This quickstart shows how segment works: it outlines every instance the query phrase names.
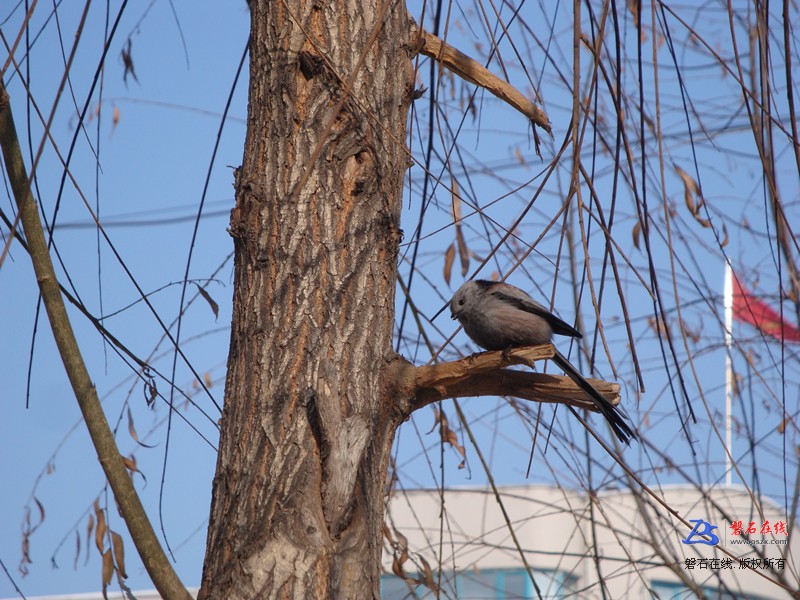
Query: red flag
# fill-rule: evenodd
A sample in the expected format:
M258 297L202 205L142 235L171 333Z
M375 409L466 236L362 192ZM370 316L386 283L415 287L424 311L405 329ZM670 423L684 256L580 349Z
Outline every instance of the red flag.
M800 342L800 329L785 320L769 305L756 297L740 284L738 279L734 274L733 278L733 315L735 319L748 323L759 329L762 333L775 339L790 342Z

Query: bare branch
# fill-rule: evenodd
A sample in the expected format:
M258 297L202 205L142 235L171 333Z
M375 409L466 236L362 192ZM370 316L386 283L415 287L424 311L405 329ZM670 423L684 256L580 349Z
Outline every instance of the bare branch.
M569 377L512 370L503 367L520 364L532 367L535 361L554 357L554 349L551 343L539 346L513 349L509 351L483 352L456 361L430 366L417 367L414 381L415 395L411 408L412 412L438 400L470 396L512 396L530 401L565 404L578 408L597 411L595 404ZM589 383L614 405L620 403L620 385L594 379L587 379Z
M0 145L19 212L34 269L56 343L66 371L99 458L120 510L149 575L161 595L166 598L191 599L190 595L180 581L162 549L130 478L98 398L96 390L84 362L67 314L57 277L51 260L36 204L31 194L11 110L10 100L4 86L0 80Z
M546 113L512 85L498 77L482 65L429 32L415 27L411 37L418 36L418 52L439 62L448 69L463 79L487 90L511 106L524 115L535 125L539 126L552 135L551 125Z

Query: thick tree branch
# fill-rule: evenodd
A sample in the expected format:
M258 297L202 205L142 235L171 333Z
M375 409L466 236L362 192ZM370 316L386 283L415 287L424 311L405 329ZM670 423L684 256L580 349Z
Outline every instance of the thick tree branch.
M83 359L68 317L39 216L36 203L32 197L15 127L8 94L0 80L0 146L19 212L34 269L56 343L65 368L103 469L114 494L118 506L146 569L158 591L166 599L192 599L180 581L162 549L130 478L121 456Z
M439 62L449 70L465 80L487 90L526 116L532 123L541 127L552 135L550 122L545 112L509 83L499 78L486 68L465 54L456 49L434 35L414 25L412 33L412 40L415 36L419 39L416 51Z
M407 409L409 413L439 400L469 396L512 396L531 401L566 404L578 408L597 411L595 404L569 377L507 369L509 365L522 365L533 366L535 361L543 360L554 357L554 349L551 343L539 346L515 349L505 352L483 352L456 361L402 370L399 374L402 381L400 386L411 399ZM590 384L615 406L620 403L620 385L594 379L587 379Z

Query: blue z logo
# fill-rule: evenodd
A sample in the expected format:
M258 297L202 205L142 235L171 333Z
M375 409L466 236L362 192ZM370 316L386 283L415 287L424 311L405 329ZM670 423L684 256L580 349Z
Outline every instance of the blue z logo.
M685 539L681 540L683 544L696 544L698 543L715 546L719 543L719 539L717 535L711 532L719 527L701 519L694 519L689 521L694 524L693 529ZM705 535L711 538L707 540L701 537L699 537ZM692 539L696 537L698 539Z

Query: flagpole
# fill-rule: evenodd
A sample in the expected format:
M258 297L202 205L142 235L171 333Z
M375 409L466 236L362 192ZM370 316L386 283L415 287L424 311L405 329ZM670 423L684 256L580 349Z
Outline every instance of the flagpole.
M732 482L731 450L732 446L731 426L732 422L731 414L733 387L733 376L731 360L732 340L733 302L733 291L732 272L730 264L726 260L725 267L724 292L725 326L725 343L726 347L725 360L725 375L726 379L725 394L725 434L726 442L725 463L726 467L725 474L725 485L731 488Z

